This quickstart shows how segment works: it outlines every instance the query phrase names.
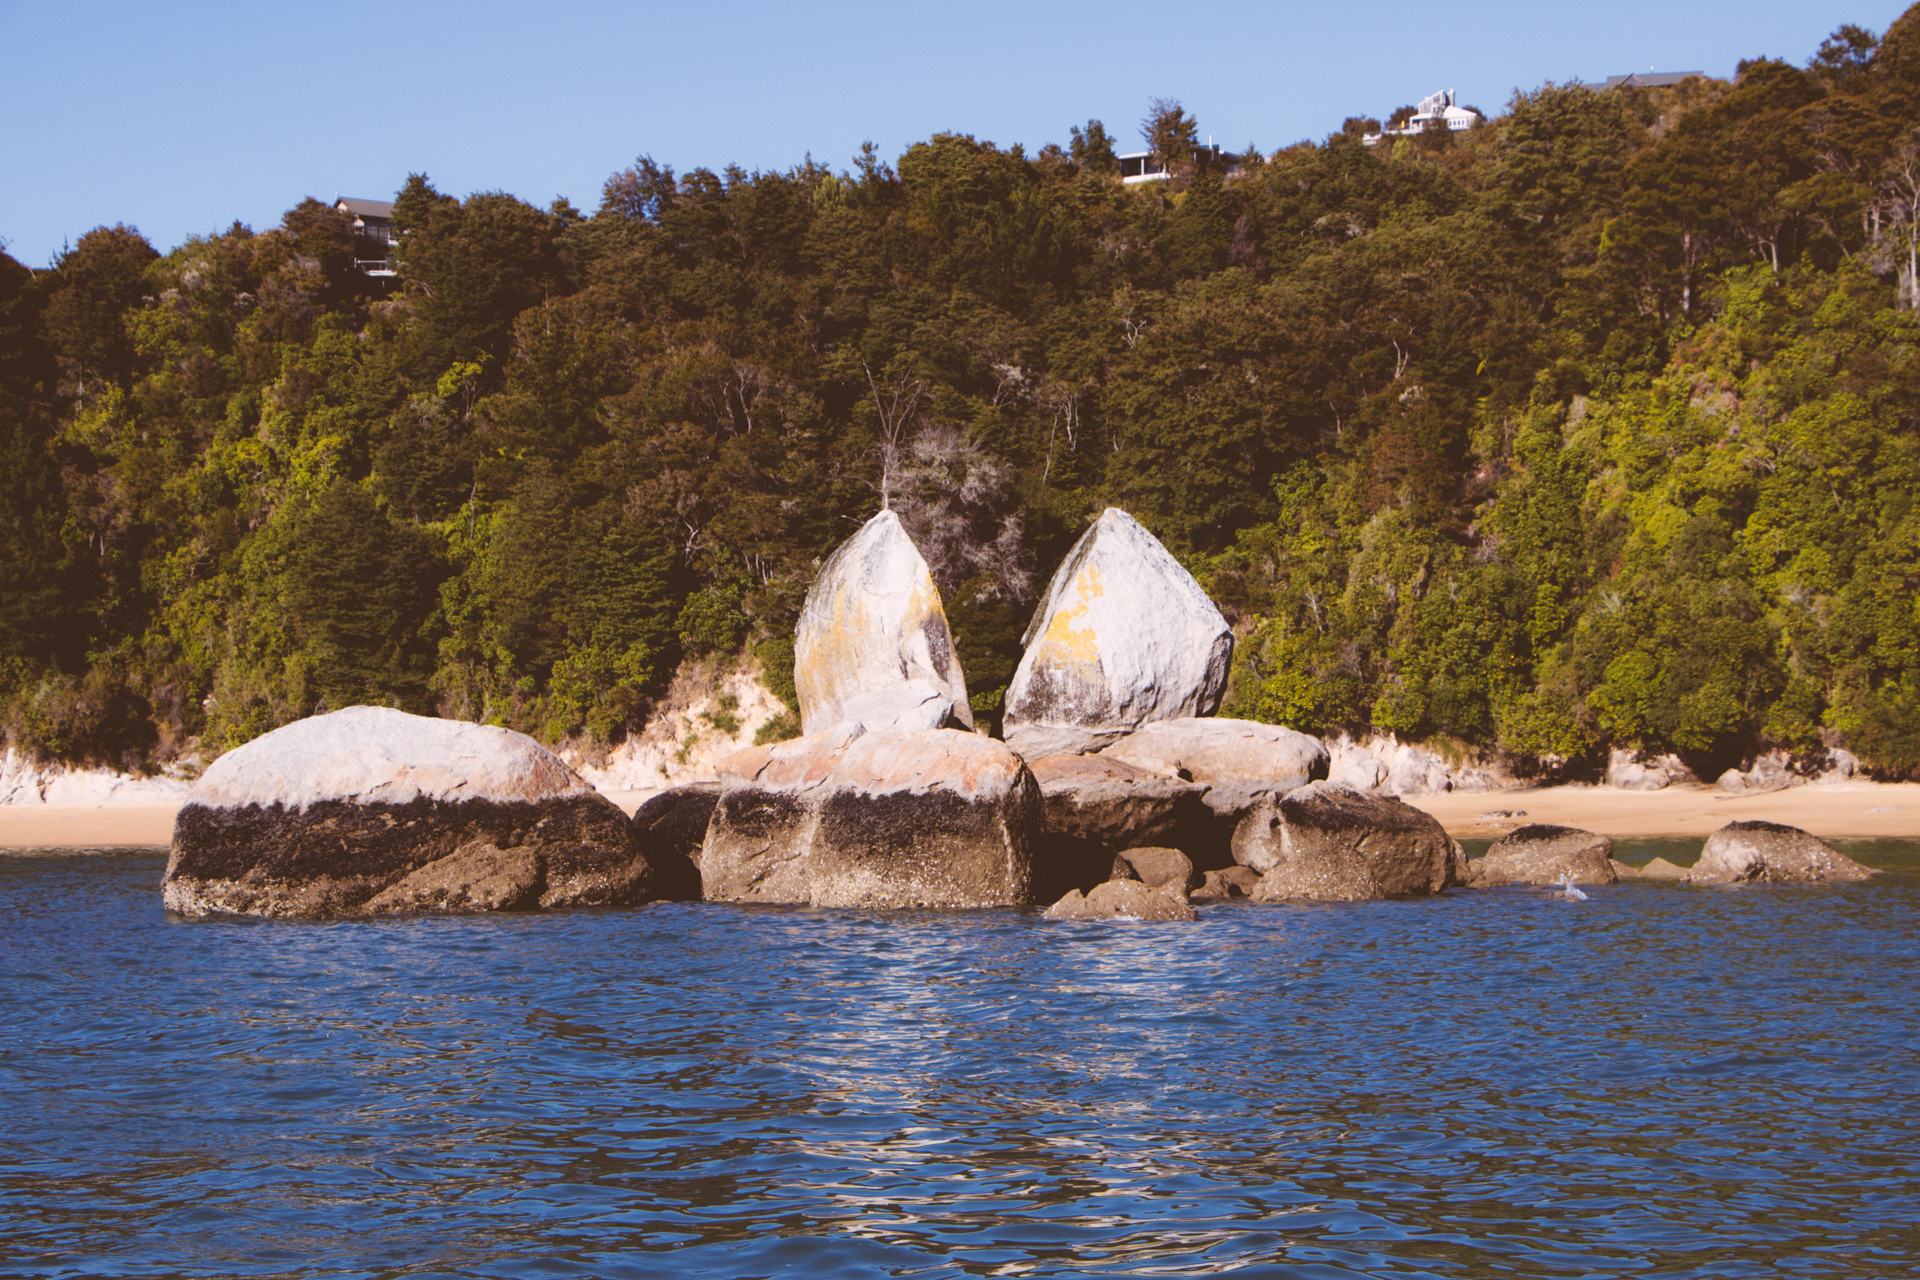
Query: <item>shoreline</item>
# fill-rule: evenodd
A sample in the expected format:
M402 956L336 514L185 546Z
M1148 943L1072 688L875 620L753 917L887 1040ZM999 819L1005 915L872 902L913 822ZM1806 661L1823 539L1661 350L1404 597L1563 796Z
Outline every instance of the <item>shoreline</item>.
M1705 786L1679 786L1646 793L1591 785L1485 792L1455 792L1405 798L1408 803L1436 817L1455 839L1492 839L1532 822L1570 826L1617 838L1702 838L1732 821L1764 820L1798 827L1822 839L1920 839L1920 783L1848 782L1795 787L1768 793L1727 795ZM0 805L0 849L167 846L179 802ZM609 797L629 815L655 791L610 792Z

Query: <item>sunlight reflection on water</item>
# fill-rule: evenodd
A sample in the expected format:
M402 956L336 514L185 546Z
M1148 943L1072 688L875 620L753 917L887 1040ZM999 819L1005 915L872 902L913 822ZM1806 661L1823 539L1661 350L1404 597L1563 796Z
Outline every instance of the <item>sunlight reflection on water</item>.
M1896 1275L1920 1270L1915 1044L1920 1043L1920 847L1883 841L1846 850L1890 872L1861 887L1716 891L1627 883L1574 905L1521 889L1335 908L1208 906L1198 926L1053 924L1031 912L861 913L662 904L634 911L317 925L169 920L158 908L158 853L91 850L0 858L12 918L0 987L0 1233L5 1274L595 1276L1245 1274L1283 1276ZM1621 846L1625 861L1695 853L1650 842Z

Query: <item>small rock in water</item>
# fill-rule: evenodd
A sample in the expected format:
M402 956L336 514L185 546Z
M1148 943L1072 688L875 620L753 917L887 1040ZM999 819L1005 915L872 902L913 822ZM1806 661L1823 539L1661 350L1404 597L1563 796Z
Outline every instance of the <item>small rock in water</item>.
M1084 896L1076 889L1047 909L1044 918L1057 920L1195 921L1198 917L1193 908L1173 893L1132 880L1113 880L1098 885Z
M1679 881L1690 880L1692 872L1661 857L1655 857L1646 864L1636 869L1634 873L1637 878Z
M1710 835L1690 876L1694 883L1830 883L1862 881L1876 874L1805 831L1787 825L1761 821L1731 823Z
M1371 796L1337 784L1316 781L1281 797L1268 796L1245 815L1235 832L1232 847L1234 860L1263 874L1252 895L1256 901L1365 901L1397 895L1435 893L1464 882L1465 861L1457 845L1433 817L1396 799Z
M1608 837L1576 828L1545 824L1531 824L1517 829L1495 842L1475 865L1477 887L1491 887L1507 884L1549 885L1570 876L1581 883L1612 884L1618 879L1611 860L1612 842Z
M1138 847L1122 851L1115 861L1126 864L1132 875L1116 877L1137 879L1153 888L1175 887L1183 895L1197 890L1203 882L1187 855L1177 849L1162 847Z

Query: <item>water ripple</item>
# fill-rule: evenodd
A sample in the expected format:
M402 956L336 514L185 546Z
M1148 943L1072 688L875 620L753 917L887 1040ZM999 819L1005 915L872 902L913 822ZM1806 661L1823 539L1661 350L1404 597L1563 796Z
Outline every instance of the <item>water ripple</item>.
M13 924L0 948L0 1273L27 1276L849 1276L1671 1277L1888 1276L1920 1273L1920 1061L1920 846L1885 843L1850 850L1890 873L1859 887L1722 891L1625 884L1570 905L1524 889L1337 908L1207 907L1199 926L1054 924L1031 912L863 913L662 904L634 911L317 925L169 920L157 907L161 857L150 851L56 851L0 857Z

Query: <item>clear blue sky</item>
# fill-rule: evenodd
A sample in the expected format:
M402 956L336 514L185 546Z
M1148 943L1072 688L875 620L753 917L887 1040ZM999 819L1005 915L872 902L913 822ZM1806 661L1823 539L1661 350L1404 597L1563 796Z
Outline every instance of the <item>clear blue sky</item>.
M954 131L1035 150L1093 116L1130 144L1152 97L1177 98L1222 145L1273 148L1329 134L1350 114L1382 115L1439 88L1456 87L1462 102L1498 114L1516 88L1653 68L1731 76L1738 59L1766 54L1800 63L1843 21L1883 31L1906 6L1899 0L1622 0L1576 4L1411 0L1345 4L1208 0L1177 4L986 0L969 5L727 2L661 4L605 0L311 5L0 0L0 239L17 259L39 267L96 224L132 223L163 251L238 220L263 230L304 195L390 198L411 171L424 171L447 194L503 189L541 206L562 195L591 212L606 178L643 153L683 171L694 166L786 169L806 156L842 168L869 138L888 159L935 132Z

